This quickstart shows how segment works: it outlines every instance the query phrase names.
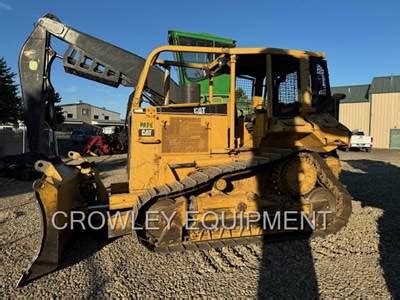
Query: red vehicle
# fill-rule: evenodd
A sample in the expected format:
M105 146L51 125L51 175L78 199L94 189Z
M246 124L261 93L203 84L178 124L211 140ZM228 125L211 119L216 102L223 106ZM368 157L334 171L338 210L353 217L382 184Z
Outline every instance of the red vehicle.
M85 155L89 154L91 155L95 155L97 156L110 154L111 150L109 145L107 143L103 135L99 135L95 136L90 136L83 148L82 153Z
M89 137L82 151L83 155L92 155L94 156L109 155L117 153L125 153L127 150L127 139L125 134L122 131L121 133L117 133L110 135L98 135Z

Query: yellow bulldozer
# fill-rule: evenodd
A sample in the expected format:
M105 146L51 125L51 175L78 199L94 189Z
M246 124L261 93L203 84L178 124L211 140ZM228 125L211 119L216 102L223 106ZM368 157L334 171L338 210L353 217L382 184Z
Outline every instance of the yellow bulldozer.
M94 164L72 151L65 160L38 160L34 167L44 175L34 183L34 190L42 217L42 244L32 264L22 277L19 284L23 284L56 269L67 241L70 236L74 217L91 215L98 221L96 228L106 229L109 238L134 233L138 240L151 250L164 252L203 249L255 242L263 235L279 236L306 233L314 237L337 232L346 224L351 213L351 197L338 179L341 167L336 149L349 143L349 130L337 121L337 104L342 95L331 95L327 65L324 53L318 52L269 48L253 48L168 45L154 49L146 59L69 27L52 15L46 15L40 19L21 51L19 63L23 98L27 108L27 124L31 131L30 149L40 150L40 124L47 106L53 105L46 100L46 90L50 89L49 72L52 61L57 55L50 45L50 37L55 36L70 45L62 59L67 72L116 87L122 85L135 88L129 100L127 119L129 147L127 162L128 181L114 183L105 188ZM226 102L214 94L214 81L219 76L229 77L229 93ZM192 82L179 85L174 79L176 69L190 73ZM281 219L271 226L265 226L264 220L280 214L288 218L291 211L290 221ZM200 95L200 87L196 80L208 82L207 98ZM246 99L247 111L238 108L237 101L239 96ZM303 223L305 217L311 221L301 228L295 226Z

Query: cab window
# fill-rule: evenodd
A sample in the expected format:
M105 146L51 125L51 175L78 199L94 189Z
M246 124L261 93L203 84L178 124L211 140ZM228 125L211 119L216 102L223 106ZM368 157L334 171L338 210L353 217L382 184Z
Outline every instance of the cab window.
M310 58L310 70L312 93L312 104L317 112L325 112L334 113L334 104L331 99L329 81L327 66L326 61L321 59L315 58Z
M300 84L300 67L299 60L294 57L286 55L272 55L271 63L272 63L273 98L273 110L275 116L293 116L298 114L300 106L299 96Z

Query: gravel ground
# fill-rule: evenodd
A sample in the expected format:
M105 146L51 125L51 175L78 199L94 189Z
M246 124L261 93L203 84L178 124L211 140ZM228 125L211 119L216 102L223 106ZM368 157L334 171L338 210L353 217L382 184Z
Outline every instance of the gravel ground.
M0 297L57 297L66 296L87 297L108 296L121 297L138 296L155 297L162 296L177 297L200 296L232 297L239 296L257 297L279 296L340 298L345 297L400 297L400 217L400 152L375 150L371 153L356 152L340 153L344 167L341 179L354 197L353 214L347 227L337 234L324 239L305 240L257 245L240 246L205 252L200 251L168 254L156 254L148 251L129 235L112 241L106 241L96 235L85 235L73 242L65 254L64 264L61 269L22 288L15 289L15 285L20 275L31 259L38 245L38 213L33 202L30 183L0 178L0 228L1 244ZM107 183L125 180L124 156L102 157L103 180Z

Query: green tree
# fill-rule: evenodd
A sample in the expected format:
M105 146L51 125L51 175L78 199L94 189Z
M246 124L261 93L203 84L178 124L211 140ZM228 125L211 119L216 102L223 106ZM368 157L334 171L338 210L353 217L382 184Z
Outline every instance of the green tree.
M55 114L56 124L61 124L63 123L65 119L64 115L62 111L62 107L58 104L61 103L62 99L58 92L56 92L55 91L53 100L55 105Z
M64 122L65 118L62 112L62 107L59 105L56 104L61 103L62 99L59 93L54 91L55 90L51 89L50 88L49 97L50 102L54 103L55 107L54 106L55 120L56 125L62 124ZM52 125L50 121L50 114L47 106L46 117L46 122Z
M243 88L242 87L238 87L235 92L236 100L247 99L247 96Z
M5 60L2 56L0 59L0 122L3 123L9 122L11 123L15 123L19 120L21 120L23 115L23 111L21 103L21 99L18 95L18 86L15 82L15 75L7 65Z

